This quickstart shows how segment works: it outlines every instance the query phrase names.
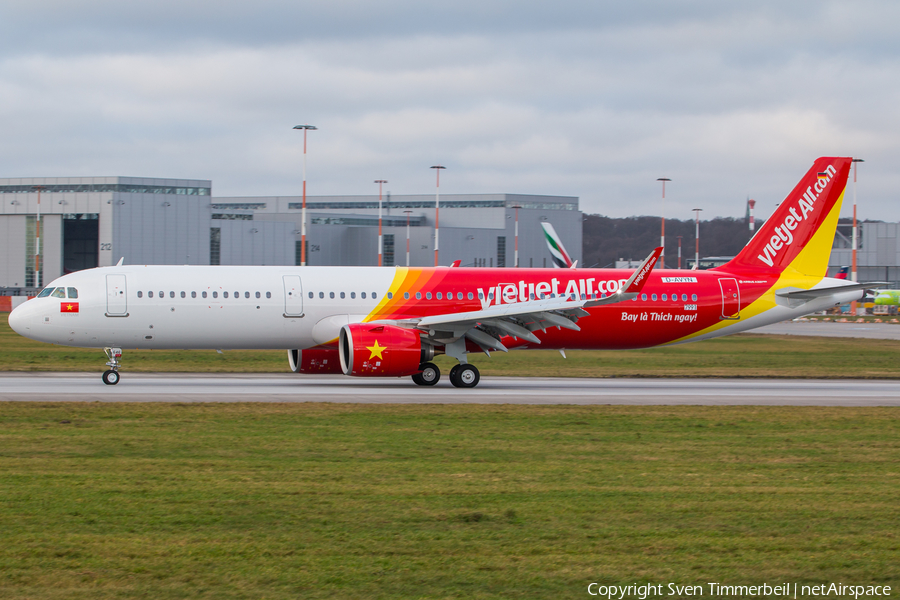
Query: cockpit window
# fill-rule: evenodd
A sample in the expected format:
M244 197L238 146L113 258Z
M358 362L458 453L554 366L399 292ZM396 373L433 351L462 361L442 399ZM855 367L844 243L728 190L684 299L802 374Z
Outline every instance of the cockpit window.
M50 287L43 289L38 296L38 298L43 298L48 296L53 292L54 288Z
M76 288L72 287L68 287L67 290L68 298L71 299L77 299L78 297L78 293Z
M51 297L58 298L66 298L65 288L61 287L59 287L55 289L51 295Z

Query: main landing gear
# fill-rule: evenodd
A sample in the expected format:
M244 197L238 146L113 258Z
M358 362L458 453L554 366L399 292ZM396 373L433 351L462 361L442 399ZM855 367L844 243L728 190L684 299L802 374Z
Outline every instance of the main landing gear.
M107 347L103 349L109 361L105 364L111 368L104 372L102 376L103 382L108 385L115 385L119 382L120 378L118 371L120 364L119 360L122 355L122 350L119 348L114 348Z
M468 364L458 364L451 368L449 375L450 382L454 387L463 388L474 388L480 380L480 375L478 370L474 365ZM439 368L432 363L425 363L420 367L422 372L412 375L412 379L417 385L424 386L434 386L440 380L441 374Z

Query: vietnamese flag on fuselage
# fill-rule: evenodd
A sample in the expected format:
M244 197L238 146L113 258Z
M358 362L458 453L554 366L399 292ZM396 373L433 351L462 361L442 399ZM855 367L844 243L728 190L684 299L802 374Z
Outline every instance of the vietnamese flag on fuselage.
M79 302L63 302L60 306L60 313L79 313Z

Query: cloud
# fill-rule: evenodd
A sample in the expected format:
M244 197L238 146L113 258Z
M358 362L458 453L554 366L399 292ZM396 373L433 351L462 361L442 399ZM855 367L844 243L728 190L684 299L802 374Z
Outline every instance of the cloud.
M900 221L893 162L898 150L900 67L894 27L900 7L878 2L764 2L740 7L711 2L565 3L464 2L438 8L411 2L360 3L354 2L163 2L155 3L69 2L15 3L0 23L0 107L2 176L129 175L212 179L216 195L294 194L299 188L302 142L293 125L307 121L320 127L309 135L309 180L311 194L374 194L373 179L386 178L393 193L429 193L433 188L432 163L447 165L441 188L448 193L508 192L580 196L584 210L612 215L659 214L658 176L670 176L666 213L687 219L693 206L703 206L704 216L741 215L746 196L757 198L762 216L783 198L817 155L860 155L867 161L860 173L861 215Z

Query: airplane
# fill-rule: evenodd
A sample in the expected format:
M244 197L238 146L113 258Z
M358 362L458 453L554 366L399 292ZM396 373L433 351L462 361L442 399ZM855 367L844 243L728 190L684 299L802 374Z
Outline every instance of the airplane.
M848 266L842 266L839 270L834 276L835 279L847 280L848 279L850 267Z
M873 301L875 305L879 305L900 306L900 290L882 289L871 290L874 295Z
M102 380L111 386L119 382L122 349L287 349L289 369L298 373L332 373L360 377L409 377L420 386L434 386L442 377L432 358L443 353L459 362L448 373L454 387L473 388L480 382L480 371L466 359L470 353L540 348L560 350L644 348L673 345L742 332L862 298L867 284L825 277L851 161L849 157L819 158L735 259L720 267L704 271L654 269L662 248L656 248L636 270L426 267L156 266L117 266L95 268L64 275L8 315L11 328L25 337L54 344L105 349L108 361Z
M576 268L578 262L572 260L555 230L552 224L548 222L540 222L544 232L546 242L555 268Z

